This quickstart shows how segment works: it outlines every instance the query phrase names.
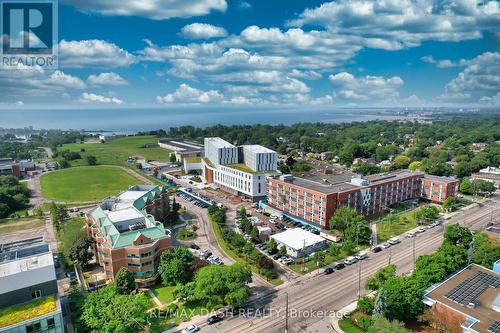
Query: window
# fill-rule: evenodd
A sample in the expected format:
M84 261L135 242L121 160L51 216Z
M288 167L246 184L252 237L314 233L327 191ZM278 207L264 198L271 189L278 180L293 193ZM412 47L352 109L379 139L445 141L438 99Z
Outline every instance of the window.
M47 322L48 329L54 329L55 327L55 322L54 318L49 318L48 317Z
M36 291L32 291L32 299L36 299L41 297L41 290L34 290Z
M41 332L41 323L39 322L35 323L33 323L26 326L26 332L29 333L34 333Z

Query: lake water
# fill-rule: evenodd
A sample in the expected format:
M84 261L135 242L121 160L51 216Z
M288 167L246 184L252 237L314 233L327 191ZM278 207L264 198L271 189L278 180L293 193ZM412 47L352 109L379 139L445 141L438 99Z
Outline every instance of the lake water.
M367 121L377 119L397 119L402 118L384 110L364 109L327 109L305 110L278 108L262 109L261 110L240 108L179 108L173 109L147 108L145 109L85 109L27 110L23 109L11 110L0 110L0 127L7 128L20 128L32 126L36 129L83 129L91 131L110 131L133 132L188 125L199 127L204 127L217 124L229 125L234 124L283 124L287 125L302 122L315 122L336 123L358 121Z

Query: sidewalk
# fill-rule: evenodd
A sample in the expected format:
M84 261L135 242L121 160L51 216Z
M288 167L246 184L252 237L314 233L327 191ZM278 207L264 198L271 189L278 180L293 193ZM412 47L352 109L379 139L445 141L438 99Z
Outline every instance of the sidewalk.
M356 310L357 306L357 301L354 302L346 306L337 312L341 313L348 314L349 314ZM331 325L335 332L340 333L344 333L344 331L340 328L339 323L340 318L336 318L332 320Z

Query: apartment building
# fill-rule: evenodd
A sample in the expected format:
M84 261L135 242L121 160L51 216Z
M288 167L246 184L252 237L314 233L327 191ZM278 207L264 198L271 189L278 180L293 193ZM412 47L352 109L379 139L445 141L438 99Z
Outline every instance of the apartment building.
M202 160L202 172L207 182L215 184L223 190L232 194L250 198L255 201L266 197L267 193L267 188L266 177L278 174L277 170L277 153L260 145L245 145L237 147L227 142L220 138L205 138L205 147L204 148L205 156Z
M161 252L172 247L172 242L170 230L164 228L162 223L158 221L170 210L168 193L165 188L152 185L138 185L130 188L116 197L105 200L102 204L87 215L87 222L89 226L89 231L95 242L95 251L100 265L104 268L107 280L112 280L121 267L129 269L133 274L138 287L142 287L154 284L159 276L158 268Z
M42 237L38 237L4 244L0 244L0 333L34 333L38 332L57 333L64 333L62 310L58 295L57 281L52 252L49 249L48 244L44 242Z
M455 196L457 192L458 180L437 177L427 178L425 174L402 170L382 174L372 175L363 178L354 176L350 181L342 181L330 183L325 179L321 182L302 178L298 178L291 175L285 175L268 178L268 205L284 213L327 229L330 217L334 215L335 211L342 206L347 206L367 216L376 215L386 210L392 205L414 198L422 198L437 202L443 202L448 196ZM428 189L431 185L427 181L432 181L432 189Z

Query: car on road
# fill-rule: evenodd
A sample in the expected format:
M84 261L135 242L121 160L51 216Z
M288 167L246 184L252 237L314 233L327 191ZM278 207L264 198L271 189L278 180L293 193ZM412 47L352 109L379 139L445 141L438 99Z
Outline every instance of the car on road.
M331 267L326 267L324 271L325 275L328 275L334 272L333 268Z
M386 242L384 243L380 246L384 249L386 249L390 247L392 245L390 243Z
M389 238L388 243L391 245L395 245L400 243L402 241L399 238L395 237L390 239Z
M277 254L275 256L274 254L272 258L275 260L279 260L277 259L281 258L281 255Z
M368 258L368 254L365 252L359 252L359 253L355 255L355 258L359 260L363 260Z
M412 238L416 237L416 234L413 232L408 232L406 235L407 238Z
M193 243L188 246L192 249L199 250L200 248L197 244Z
M422 226L423 227L421 227L415 232L419 233L422 233L426 231L427 229L426 228Z
M375 253L381 252L383 248L380 246L375 246L374 248L373 246L372 252Z
M208 249L206 249L202 251L201 256L206 259L212 255L212 251L211 253Z
M349 257L344 260L344 262L346 265L350 265L354 264L359 261L358 260L356 257L352 256Z
M222 321L224 317L222 313L214 315L208 317L207 322L208 325L211 325L216 323Z
M196 332L200 330L198 326L194 325L191 325L182 330L182 333L192 333Z
M334 268L337 270L339 270L345 268L345 264L341 262L336 264L335 264Z
M80 209L77 207L73 207L69 209L69 211L74 213L79 211Z

